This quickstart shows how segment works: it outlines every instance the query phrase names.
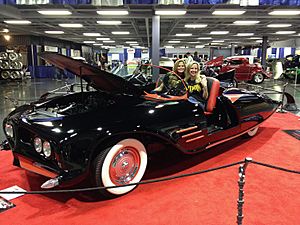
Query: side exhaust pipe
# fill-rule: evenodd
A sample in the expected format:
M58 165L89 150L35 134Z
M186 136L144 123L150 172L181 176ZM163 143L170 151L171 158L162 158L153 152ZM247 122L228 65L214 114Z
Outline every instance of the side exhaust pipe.
M54 188L55 187L61 184L62 179L63 177L61 176L57 176L59 177L53 178L45 182L41 185L41 188L46 189Z

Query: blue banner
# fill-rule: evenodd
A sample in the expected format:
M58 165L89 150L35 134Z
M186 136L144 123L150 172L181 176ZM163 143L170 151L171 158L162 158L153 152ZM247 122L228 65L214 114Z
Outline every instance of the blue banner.
M260 0L259 3L261 5L285 5L296 6L300 6L300 0Z
M99 0L0 0L0 4L22 4L26 5L43 4L54 4L61 5L59 4L81 5L87 4L90 5L109 5L114 6L115 4L112 2L103 1ZM165 5L174 4L187 4L185 5L194 4L209 4L207 5L216 4L230 4L230 0L173 0L175 1L169 0L117 0L116 5L129 4L154 4L152 5L161 4L167 4ZM296 6L300 6L300 0L259 0L259 5L277 5ZM241 6L242 5L244 1L240 1Z

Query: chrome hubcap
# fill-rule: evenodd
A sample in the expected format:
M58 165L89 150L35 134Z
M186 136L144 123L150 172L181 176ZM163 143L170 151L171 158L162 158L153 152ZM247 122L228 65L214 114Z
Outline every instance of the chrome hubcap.
M263 75L261 74L256 74L255 77L255 81L256 83L260 83L263 79Z
M138 171L140 167L140 157L137 149L136 149L132 147L125 147L117 152L114 157L111 163L109 170L110 179L115 185L126 184L130 183L134 178L138 172Z

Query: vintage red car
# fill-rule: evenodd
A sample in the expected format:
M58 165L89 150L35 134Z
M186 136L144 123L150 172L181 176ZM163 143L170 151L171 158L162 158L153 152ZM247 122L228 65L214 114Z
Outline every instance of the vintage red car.
M218 73L222 73L227 72L233 69L235 69L235 78L239 81L251 81L257 84L261 83L263 82L265 78L270 78L270 76L262 67L259 63L251 63L249 62L249 58L242 56L236 56L224 58L223 56L220 56L206 63L207 68L208 67L214 67L214 68Z

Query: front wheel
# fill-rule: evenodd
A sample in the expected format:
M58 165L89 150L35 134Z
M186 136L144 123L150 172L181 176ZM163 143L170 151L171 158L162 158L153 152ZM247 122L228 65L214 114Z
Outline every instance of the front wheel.
M256 73L253 77L252 79L255 84L259 84L263 82L264 80L264 75L261 73Z
M113 146L105 150L99 154L96 158L94 162L94 180L97 186L105 187L110 186L115 186L139 182L142 178L145 172L147 163L147 155L146 150L143 144L139 141L135 139L124 139ZM126 194L132 190L137 186L136 185L129 186L117 188L113 188L100 190L101 193L107 197L111 198Z

